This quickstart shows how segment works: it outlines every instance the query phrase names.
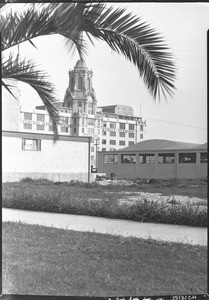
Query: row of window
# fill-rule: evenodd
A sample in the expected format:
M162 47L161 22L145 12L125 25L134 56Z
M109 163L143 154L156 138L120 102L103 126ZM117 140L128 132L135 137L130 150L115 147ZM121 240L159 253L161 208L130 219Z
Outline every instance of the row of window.
M126 141L122 140L119 140L119 145L121 146L125 146L126 145ZM109 143L111 145L116 145L116 140L110 140ZM107 144L107 140L103 139L102 140L102 144L105 145ZM132 143L129 143L129 146L133 144L134 144L134 142L130 142Z
M62 124L70 124L70 118L61 116L59 120ZM45 115L43 114L37 114L36 117L36 121L40 122L44 122L45 120ZM24 113L24 120L28 121L32 121L32 113ZM73 120L74 124L77 124L77 120L75 119ZM49 122L52 122L51 118L49 116Z
M158 156L158 162L159 164L164 163L175 163L175 153L159 153ZM196 163L196 153L179 153L179 163ZM155 162L155 154L140 154L138 155L139 163L142 164L154 164ZM122 154L121 157L121 163L136 163L137 154ZM118 163L118 155L116 154L104 154L103 159L104 163ZM200 153L200 162L203 163L207 163L207 154L207 152Z
M129 132L128 137L131 138L135 138L135 133L131 132ZM110 131L109 135L112 136L116 136L117 135L116 131ZM119 132L119 137L126 137L126 133L124 132ZM103 130L102 134L106 136L107 135L107 131L105 130ZM143 134L140 135L143 137Z
M45 125L39 124L36 125L36 130L44 131L45 129ZM61 126L61 132L69 133L67 132L69 132L69 128L64 126ZM30 124L24 123L24 129L32 129L32 124ZM53 126L48 126L48 130L51 131L53 131ZM74 133L76 133L76 128L74 128Z
M126 123L119 123L119 129L123 130L127 129L126 126ZM114 122L113 123L109 123L109 128L114 129L116 129L116 124L118 123ZM133 130L134 132L135 128L135 125L133 124L127 124L128 125L128 129L131 130ZM107 126L107 122L103 122L103 127L106 128ZM143 131L143 125L140 125L140 131Z

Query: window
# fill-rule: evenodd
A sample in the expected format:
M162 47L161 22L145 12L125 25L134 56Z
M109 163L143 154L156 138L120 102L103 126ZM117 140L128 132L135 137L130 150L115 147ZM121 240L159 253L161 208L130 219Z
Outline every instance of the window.
M68 133L68 127L66 127L62 126L61 128L61 132L65 132Z
M116 127L116 123L110 123L110 128L115 129Z
M125 129L125 125L127 124L123 123L119 123L119 129Z
M103 127L107 127L107 123L105 122L103 122Z
M140 134L140 139L143 139L143 134Z
M61 124L68 124L68 117L60 117L60 120ZM50 121L51 123L51 119L50 117Z
M32 123L28 124L30 123L24 123L24 129L32 129Z
M106 151L106 148L102 148L102 151Z
M87 80L87 88L90 89L91 85L90 84L91 82L89 77Z
M122 154L121 157L121 163L136 163L136 155L134 154Z
M134 124L129 124L129 130L134 130Z
M93 114L93 110L94 106L93 103L89 102L88 105L88 114L92 114L91 115Z
M43 114L37 114L37 121L43 121L41 122L45 121L45 115Z
M142 163L149 164L155 163L155 155L153 154L141 154L143 155L139 155L139 163L144 164Z
M159 153L158 156L158 163L174 163L175 161L175 154L173 153Z
M207 163L207 153L206 152L204 153L200 153L200 163Z
M110 163L117 164L118 162L118 155L116 154L105 154L103 157L104 161L103 159L104 163Z
M74 124L78 123L77 122L76 118L75 120L74 118Z
M78 89L82 89L82 77L79 77L78 82Z
M49 126L49 131L53 131L53 126Z
M39 124L38 123L36 127L37 129L38 130L44 130L44 125Z
M196 153L179 153L179 163L196 163Z
M95 125L95 120L93 119L87 119L87 124L90 125Z
M88 128L88 134L92 134L90 135L94 134L94 129L92 128Z
M78 101L78 107L82 107L82 102L80 101Z
M116 132L114 131L110 131L110 136L116 136Z
M76 128L74 128L74 133L76 133Z
M103 130L102 135L106 135L107 133L107 132Z
M135 136L135 134L133 133L129 133L129 138L134 138Z
M110 145L116 145L116 140L110 140Z
M82 133L84 133L84 128L82 128Z
M140 125L140 131L143 131L143 125Z
M109 151L116 151L116 149L114 148L110 148Z
M119 135L121 137L125 137L125 132L120 132Z
M119 143L119 145L125 145L125 141L120 140Z
M106 144L106 140L104 139L102 139L102 144Z
M94 146L91 147L91 152L94 152Z
M74 90L75 81L73 76L71 79L71 89Z
M22 150L29 151L41 151L41 140L39 139L24 139L23 137L22 142Z
M133 141L129 141L128 145L129 143L129 147L130 146L134 144L134 142Z
M24 119L27 120L32 120L32 113L24 113Z

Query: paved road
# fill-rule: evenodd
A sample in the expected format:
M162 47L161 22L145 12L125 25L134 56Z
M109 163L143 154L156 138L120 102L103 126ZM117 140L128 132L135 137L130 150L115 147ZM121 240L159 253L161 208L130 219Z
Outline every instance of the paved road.
M92 231L100 233L105 233L126 236L132 236L140 238L148 238L150 237L156 240L171 241L201 245L207 245L207 228L192 227L188 226L173 225L149 223L143 223L126 220L120 220L96 217L63 214L40 212L27 211L3 208L2 209L2 218L3 222L8 221L19 221L31 224L37 224L49 227L61 228L78 231Z

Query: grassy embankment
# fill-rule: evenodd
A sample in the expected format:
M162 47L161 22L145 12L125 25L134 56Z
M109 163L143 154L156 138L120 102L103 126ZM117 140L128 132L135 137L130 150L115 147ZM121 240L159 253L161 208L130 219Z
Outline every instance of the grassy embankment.
M101 186L95 183L90 184L80 183L67 183L53 182L46 180L36 180L26 179L18 183L7 183L3 184L3 192L2 203L3 207L27 210L41 211L61 213L86 215L113 218L135 220L135 221L185 225L205 227L207 224L207 208L203 210L199 208L199 205L207 206L207 182L203 180L199 181L188 180L186 181L158 181L153 184L146 184L142 181L139 185L134 183L130 186L117 186L115 185ZM167 203L158 201L147 201L146 197L134 203L130 204L120 202L121 198L124 197L124 192L128 192L130 196L136 192L161 193L168 196L175 195L184 195L192 197L199 197L203 199L197 204L184 204L171 205Z
M4 294L59 295L107 296L144 295L192 294L207 293L207 248L203 246L195 246L176 243L158 242L150 239L145 240L94 233L84 233L32 225L6 222L3 226L3 252L2 261L3 265L2 280Z

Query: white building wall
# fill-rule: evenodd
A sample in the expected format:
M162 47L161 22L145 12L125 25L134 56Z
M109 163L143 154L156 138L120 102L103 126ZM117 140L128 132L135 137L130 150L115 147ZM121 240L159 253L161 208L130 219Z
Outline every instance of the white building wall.
M68 181L73 180L88 181L88 144L87 140L83 141L59 140L54 143L53 139L47 139L41 138L41 151L30 151L22 150L22 137L18 136L7 136L3 135L2 140L2 173L3 182L8 181L17 181L24 177L39 178L46 178L55 181ZM33 138L28 135L28 139Z
M11 91L16 98L14 98L3 86L2 89L2 129L5 130L12 130L18 131L19 129L19 112L20 108L19 97L18 80L8 80L7 79L6 84L10 85L10 87Z

